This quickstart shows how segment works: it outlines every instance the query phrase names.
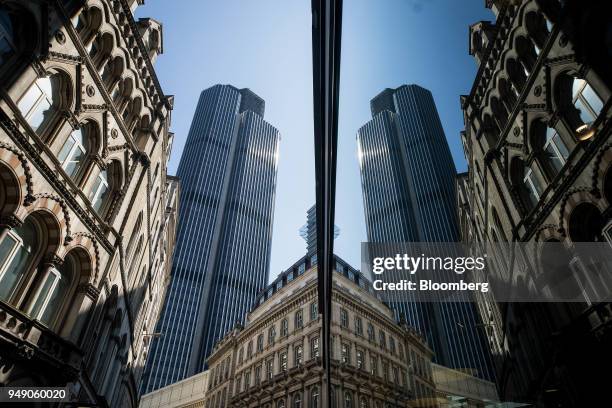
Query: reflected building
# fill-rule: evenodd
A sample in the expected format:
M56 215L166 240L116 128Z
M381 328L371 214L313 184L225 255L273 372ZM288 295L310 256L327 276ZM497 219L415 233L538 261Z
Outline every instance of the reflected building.
M534 1L511 2L494 0L485 2L495 15L495 22L479 21L469 27L470 52L479 67L470 94L461 97L465 128L461 136L469 171L458 178L458 200L463 240L485 246L491 242L533 243L540 249L534 258L539 261L550 256L558 261L560 276L597 276L593 271L584 270L581 259L574 253L575 243L586 242L612 243L612 166L610 100L612 83L610 46L604 33L609 29L609 3L577 1ZM502 399L532 402L544 406L597 406L609 398L608 382L602 374L612 365L611 340L612 309L609 303L591 303L588 299L574 303L497 303L492 299L483 299L477 306L487 325L488 338L496 364L499 394ZM529 259L516 251L507 258L514 260L497 265L504 271L517 264L529 267ZM562 243L564 249L545 254L546 242Z
M360 169L368 241L380 243L423 242L456 242L459 237L455 189L456 170L432 96L428 90L416 85L405 85L395 89L385 89L371 101L372 119L357 131L358 158ZM409 292L398 292L393 294L389 304L398 319L404 320L425 335L435 354L436 362L449 367L471 371L476 375L486 379L493 378L486 340L480 333L479 322L473 304L465 302L440 302L426 303L416 301Z
M278 130L264 120L264 101L248 89L238 89L229 85L215 85L201 93L178 169L178 175L181 179L182 192L176 251L168 297L157 331L163 334L153 342L142 386L144 392L149 392L202 371L214 344L237 323L241 322L259 291L267 284L270 256L277 169L277 161L280 136Z

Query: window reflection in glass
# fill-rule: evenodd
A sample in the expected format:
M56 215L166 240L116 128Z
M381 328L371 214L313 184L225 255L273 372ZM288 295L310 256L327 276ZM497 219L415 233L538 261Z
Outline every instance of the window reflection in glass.
M0 243L0 299L8 301L25 274L29 265L32 261L35 254L38 242L36 227L29 218L22 226L9 231Z
M53 97L52 93L53 87L53 83L58 80L53 77L46 77L42 78L38 78L18 103L18 107L24 117L30 126L34 131L38 130L49 115L53 104Z
M110 191L107 176L107 170L102 170L98 176L90 194L90 201L94 209L99 213L102 209L103 204Z
M569 152L565 144L556 130L552 128L547 128L546 135L546 141L544 147L544 152L547 160L556 174L559 172L565 163L569 155Z
M603 107L603 103L600 97L595 92L591 86L583 79L575 78L572 85L572 98L574 106L579 110L581 119L585 124L589 125L594 121L601 111Z
M35 301L32 306L29 313L33 318L37 319L49 326L58 313L69 290L71 281L71 272L73 268L72 258L68 257L64 263L60 268L51 268L47 273L43 280L35 297Z
M87 153L86 142L83 130L81 129L77 129L72 132L64 144L58 156L58 159L69 177L74 178L76 175Z

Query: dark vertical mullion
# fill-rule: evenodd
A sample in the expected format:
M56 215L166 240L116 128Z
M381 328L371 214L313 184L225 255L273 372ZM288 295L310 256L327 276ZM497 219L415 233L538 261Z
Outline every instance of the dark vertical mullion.
M340 65L342 0L312 0L313 82L315 157L317 243L318 277L318 302L322 317L322 358L325 375L325 382L322 394L323 406L331 406L331 310L333 255L333 246L336 168Z

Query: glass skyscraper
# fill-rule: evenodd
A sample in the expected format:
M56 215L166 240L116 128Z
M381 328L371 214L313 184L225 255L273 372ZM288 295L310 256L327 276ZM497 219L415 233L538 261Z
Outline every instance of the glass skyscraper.
M258 292L267 285L270 256L280 134L278 130L264 120L264 101L248 89L238 89L229 85L215 85L201 93L178 169L182 190L176 248L168 297L156 331L161 333L161 337L154 339L143 377L142 390L146 393L199 372L205 368L205 362L215 343L244 318L252 305Z
M395 89L385 89L371 101L372 120L359 129L357 135L358 153L368 241L393 243L410 242L458 242L458 223L456 210L455 187L456 170L432 96L428 90L416 85L405 85ZM476 370L476 374L484 378L491 378L492 373L489 353L483 336L479 332L483 328L477 321L476 312L473 304L464 302L417 302L398 292L389 304L399 320L403 319L423 333L434 351L436 360L443 365L455 368Z

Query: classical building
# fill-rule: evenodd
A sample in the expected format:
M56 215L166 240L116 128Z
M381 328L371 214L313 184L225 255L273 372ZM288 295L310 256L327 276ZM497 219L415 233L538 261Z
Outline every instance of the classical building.
M178 193L178 181L165 176L172 139L169 129L173 97L164 95L151 64L162 51L162 26L152 19L135 20L132 12L141 0L102 0L41 2L7 1L0 2L0 385L5 386L68 386L72 399L85 405L135 407L139 400L138 386L146 352L165 292L173 251Z
M267 283L271 248L278 151L280 138L278 130L264 120L265 102L249 89L238 89L230 85L215 85L201 93L177 173L181 181L181 221L178 228L177 245L168 297L157 331L164 335L154 340L142 384L143 392L149 392L205 370L206 359L216 342L244 318L258 293Z
M358 154L368 241L375 243L428 242L456 242L459 238L455 190L456 171L431 92L417 85L404 85L396 89L385 89L370 101L372 119L357 131ZM425 335L435 354L435 361L445 366L461 369L472 369L475 374L485 379L493 379L492 365L486 342L480 331L474 329L479 323L474 304L467 302L419 302L409 290L389 293L388 303L398 320L403 319Z
M316 266L311 257L304 257L284 272L259 295L256 306L248 315L244 327L238 326L218 343L208 360L210 374L207 395L207 406L222 407L322 407L321 396L324 375L320 357L321 320L317 308ZM376 297L370 284L360 273L336 256L332 304L332 397L337 407L383 407L433 406L434 388L431 365L432 352L422 337L413 329L404 324L397 323L391 310Z
M208 370L203 372L156 390L148 394L143 395L140 401L139 408L203 408L206 397L208 385Z
M513 1L486 1L496 17L494 22L481 21L470 26L470 51L479 66L470 94L460 97L466 126L461 135L469 172L461 176L458 181L460 222L465 242L502 242L561 243L563 248L550 255L559 261L560 272L576 273L580 265L573 252L577 242L612 242L612 158L610 93L612 84L608 2L535 0ZM480 306L496 361L500 398L534 402L546 406L595 406L608 397L608 386L600 374L609 368L612 358L609 346L612 309L609 303L539 304L499 303L487 298ZM516 252L508 262L527 262ZM536 259L543 257L542 249Z

